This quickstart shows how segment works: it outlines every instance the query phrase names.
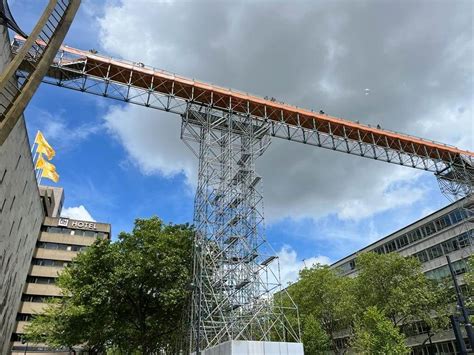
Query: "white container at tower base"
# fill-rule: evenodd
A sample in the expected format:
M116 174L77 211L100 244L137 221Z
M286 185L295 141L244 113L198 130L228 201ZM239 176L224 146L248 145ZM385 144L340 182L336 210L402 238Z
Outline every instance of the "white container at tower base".
M201 355L304 355L303 347L303 343L278 342L256 341L237 341L228 341L207 349L201 351ZM196 354L194 351L192 355Z

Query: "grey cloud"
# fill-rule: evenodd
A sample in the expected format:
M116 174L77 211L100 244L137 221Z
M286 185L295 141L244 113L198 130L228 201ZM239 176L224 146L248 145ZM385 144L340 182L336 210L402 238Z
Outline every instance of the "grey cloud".
M472 102L472 3L468 1L371 1L219 2L208 1L156 3L124 0L120 5L107 5L99 21L103 50L109 54L143 62L188 76L264 96L273 96L280 100L316 110L322 109L333 115L439 140L468 149L473 149ZM282 141L274 141L260 162L259 169L264 178L267 216L274 219L284 217L318 217L337 212L341 218L356 218L422 201L429 205L425 186L418 186L421 174L385 164ZM144 114L140 108L128 107L124 110L128 116L137 118L124 145L137 147L136 154L146 148L137 143L147 129L166 129L166 125L138 119ZM173 149L177 152L170 171L182 169L192 179L190 160L176 134L176 139L153 143L155 153ZM153 163L153 156L148 156L144 165L162 173L167 171L166 162ZM352 208L361 212L347 215L340 211ZM178 119L163 113L155 114L173 120ZM370 89L369 95L365 95L365 87ZM120 127L111 128L120 133Z

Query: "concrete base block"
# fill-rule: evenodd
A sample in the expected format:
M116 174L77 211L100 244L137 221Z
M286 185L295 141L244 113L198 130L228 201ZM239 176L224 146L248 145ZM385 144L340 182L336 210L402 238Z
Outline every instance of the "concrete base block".
M274 342L257 341L228 341L202 351L201 350L201 355L304 355L303 347L303 343ZM195 355L194 351L192 354Z

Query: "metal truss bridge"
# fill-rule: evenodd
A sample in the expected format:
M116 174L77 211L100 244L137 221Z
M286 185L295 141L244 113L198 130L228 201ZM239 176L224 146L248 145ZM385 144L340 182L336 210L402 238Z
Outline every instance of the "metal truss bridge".
M285 309L273 299L272 295L281 289L278 259L266 240L264 233L263 196L260 186L261 178L255 171L255 163L269 145L271 136L390 163L428 171L434 173L444 194L456 200L471 195L474 178L474 153L441 143L365 125L270 100L238 91L224 88L187 78L135 62L119 60L66 46L57 47L46 68L39 72L38 67L50 45L42 36L36 36L33 41L31 35L28 40L18 37L13 40L12 49L16 56L9 75L18 75L19 83L7 105L0 106L0 125L16 114L14 100L37 72L44 83L177 114L182 122L181 137L199 159L198 182L194 207L195 239L192 308L190 314L190 347L204 349L228 340L256 340L301 341L299 327L292 327L286 316L290 310L298 314L295 305ZM61 1L61 4L78 4L78 0ZM465 207L473 213L473 205Z

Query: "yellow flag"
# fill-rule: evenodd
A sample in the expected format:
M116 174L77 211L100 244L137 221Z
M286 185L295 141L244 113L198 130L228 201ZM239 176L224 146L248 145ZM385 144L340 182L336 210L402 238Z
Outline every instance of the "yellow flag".
M48 162L43 158L42 154L39 154L39 156L37 160L35 165L35 169L40 169L52 171L56 172L56 168L53 164Z
M54 170L53 170L46 168L47 169L43 169L41 175L42 177L47 178L55 182L58 182L59 178L59 174Z
M55 155L55 151L46 140L43 135L41 131L38 131L34 142L38 144L37 151L39 153L43 153L47 156L48 160L51 160Z

